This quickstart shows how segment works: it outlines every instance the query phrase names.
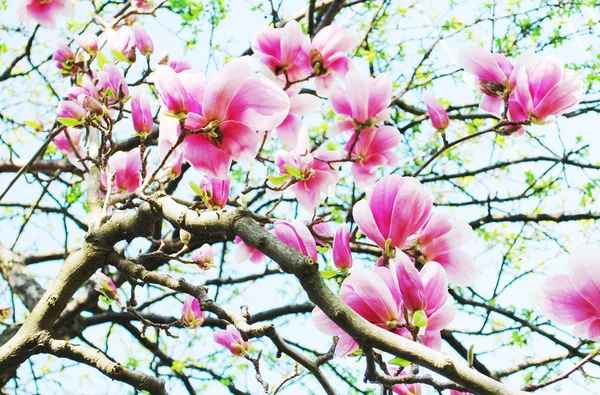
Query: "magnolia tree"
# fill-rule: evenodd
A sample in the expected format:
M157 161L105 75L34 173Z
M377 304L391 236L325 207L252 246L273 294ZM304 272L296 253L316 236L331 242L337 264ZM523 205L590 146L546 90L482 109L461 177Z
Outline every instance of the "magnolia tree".
M5 393L245 393L520 394L532 392L599 393L594 383L600 372L594 340L600 339L600 249L594 247L598 166L593 160L598 106L597 11L583 1L512 2L294 1L245 2L21 0L1 3L0 86L0 204L3 208L0 249L0 385Z

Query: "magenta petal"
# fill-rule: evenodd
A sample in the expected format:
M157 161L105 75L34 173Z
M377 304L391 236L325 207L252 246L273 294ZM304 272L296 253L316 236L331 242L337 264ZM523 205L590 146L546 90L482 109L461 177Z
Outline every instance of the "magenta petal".
M408 259L399 259L396 264L396 268L399 287L404 304L409 311L412 312L419 310L425 310L427 303L424 286L418 271L412 262Z
M465 45L461 50L459 54L459 63L466 71L475 75L481 80L486 81L493 81L503 84L506 77L504 73L492 55L487 50L475 45Z
M369 271L356 271L346 280L351 282L352 286L357 295L368 305L379 318L381 323L385 323L391 320L399 320L400 316L397 305L395 302L389 289L381 286L381 279L376 273Z
M211 144L209 140L201 134L187 136L184 142L184 148L183 157L197 170L206 173L208 176L221 179L227 178L231 162L231 158L227 153Z
M590 319L598 316L598 312L591 303L579 294L573 285L570 277L566 275L558 275L546 279L539 288L537 296L537 300L543 312L547 316L553 321L560 324L570 325Z
M600 312L600 278L598 275L598 270L600 266L600 249L590 246L583 246L575 250L569 261L569 270L571 282L579 294Z
M347 356L359 348L359 347L355 340L350 336L345 334L340 336L339 340L336 346L335 352L336 356L341 357Z
M366 236L372 240L379 246L384 249L385 245L385 238L381 233L376 223L372 212L368 202L363 200L355 204L353 210L353 216L361 232Z
M351 106L345 89L338 85L334 85L331 89L330 96L331 104L334 110L337 114L351 118L353 114Z
M225 121L219 125L222 135L221 148L236 161L247 163L254 159L257 153L259 140L258 134L243 123L232 121Z
M563 66L562 62L559 58L550 56L540 61L534 66L530 70L528 74L529 89L532 93L533 103L536 107L549 90L557 84L558 84L561 79L563 72Z
M216 73L211 77L207 83L202 104L203 114L208 120L218 120L222 121L226 119L226 115L231 102L242 86L250 76L252 72L252 59L248 56L244 56L239 58L233 59L226 64Z
M426 245L432 242L436 238L445 234L452 229L452 223L448 214L436 212L432 214L427 223L419 238L419 243L422 245Z
M350 247L350 237L349 228L347 224L342 224L338 229L335 235L332 247L332 253L334 262L336 267L340 269L352 267L352 255Z
M392 97L392 82L386 74L379 74L372 82L370 89L368 107L368 111L369 117L375 117L391 105Z
M427 301L427 307L426 311L428 315L440 309L445 303L448 297L448 279L444 268L439 263L431 261L425 264L420 273L421 280L423 283L424 291Z
M184 89L183 85L175 71L168 66L158 65L156 69L154 78L155 86L163 103L172 114L186 113L189 111L189 107L186 90Z
M198 114L202 114L202 103L206 86L206 78L202 72L198 70L185 70L177 74L187 94L190 111Z

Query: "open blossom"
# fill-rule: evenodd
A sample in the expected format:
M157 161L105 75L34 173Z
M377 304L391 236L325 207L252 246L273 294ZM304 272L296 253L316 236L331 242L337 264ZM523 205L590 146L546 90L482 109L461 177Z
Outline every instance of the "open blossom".
M152 111L150 105L148 97L136 91L132 96L131 105L131 113L134 130L139 134L148 134L152 132L154 127Z
M97 75L99 87L103 89L106 93L110 88L112 95L108 95L110 103L111 102L129 97L129 88L124 76L117 66L111 63L108 63L103 66L103 69L98 71Z
M44 27L51 29L55 27L55 20L58 15L69 16L72 14L72 0L21 0L19 2L18 13L21 20L24 21L30 19L34 20Z
M575 325L572 332L577 336L596 341L600 340L600 278L598 274L600 267L600 249L590 246L577 248L569 259L569 269L568 274L559 275L548 278L541 286L538 291L538 301L544 313L554 322L563 325Z
M350 235L349 228L347 224L342 224L338 229L335 235L332 247L333 258L335 266L339 269L347 269L352 267L353 262L352 257L352 253L350 247Z
M230 180L229 176L224 179L220 179L209 177L205 177L200 181L199 185L200 189L205 193L204 199L211 209L222 209L227 205L229 197L230 187Z
M258 30L252 42L252 49L258 56L261 62L267 67L277 76L285 82L291 82L303 80L311 74L311 70L308 63L308 56L310 49L310 38L304 34L300 25L297 21L292 20L281 28L263 27Z
M214 338L215 342L225 347L233 354L237 356L248 354L249 346L248 342L244 340L240 332L232 325L227 325L226 330L221 330L215 331Z
M60 69L67 72L71 70L75 63L75 54L68 45L60 42L58 44L58 49L53 53L52 60L56 62L56 66Z
M107 42L112 52L118 60L133 62L135 61L135 51L136 43L132 36L132 29L128 27L121 27L117 30L109 29L106 34L107 36Z
M336 25L329 25L320 30L313 38L311 43L312 47L309 53L309 64L316 76L315 81L316 91L319 96L328 97L336 78L343 78L350 68L350 60L347 55L351 51L359 44L360 40L358 35L350 30Z
M328 131L330 135L343 131L351 131L357 128L364 128L374 126L383 122L389 118L389 109L392 99L392 83L386 74L381 74L374 78L367 76L361 76L357 71L351 70L345 75L345 88L335 84L331 91L331 101L334 112L348 119L332 125Z
M395 175L386 175L374 184L374 188L367 188L367 199L356 203L353 209L353 216L360 230L364 234L389 254L393 254L393 247L402 248L409 237L421 229L428 219L432 208L432 199L420 182L414 178Z
M108 174L114 175L114 182L112 188L112 193L114 194L133 193L141 184L141 164L139 147L127 152L120 151L111 156L108 161ZM103 188L106 189L108 185L108 175L103 172L102 174L101 181Z
M146 31L141 24L135 23L133 26L133 34L135 45L142 55L146 56L151 55L154 51L154 45L152 40Z
M191 257L194 262L198 265L200 269L207 270L213 266L214 262L214 255L212 247L208 244L203 244L199 249L195 250Z
M449 124L449 118L447 113L445 109L439 101L439 100L429 93L425 93L424 98L426 105L428 114L434 128L438 130L442 130L447 128Z
M295 249L304 255L310 257L316 262L318 258L317 255L316 242L309 229L301 222L295 219L290 221L276 221L273 228L273 234L283 242L289 246Z
M82 49L91 55L96 55L98 48L98 38L95 34L91 33L86 33L86 34L75 36L75 40Z
M377 266L372 270L356 270L342 282L339 298L353 310L369 322L381 328L412 340L416 331L412 332L407 328L416 328L423 344L436 349L441 347L441 330L451 322L456 312L452 306L444 306L448 295L446 274L443 268L435 262L428 262L420 272L415 275L416 269L408 257L402 251L396 250L396 257L391 259L388 267ZM320 331L333 336L340 336L336 349L336 354L340 356L348 355L359 347L353 339L334 323L318 307L313 310L312 317L314 324ZM411 268L412 281L405 280L409 265L413 265L414 272ZM408 323L405 321L404 309L408 309ZM412 304L407 304L406 298L411 298ZM409 310L416 307L420 310ZM420 304L414 304L417 299ZM418 286L419 292L414 288Z
M572 70L565 70L562 61L555 57L548 57L535 62L531 62L521 68L517 76L517 82L515 90L515 99L527 115L532 118L532 122L544 122L550 117L562 114L579 103L583 92L583 83L577 76L576 72Z
M95 283L94 288L108 299L110 300L114 300L118 299L117 288L111 278L107 276L101 272L97 272L95 275Z
M430 261L435 261L441 264L446 271L449 279L452 283L463 286L470 285L474 283L477 276L476 268L472 259L461 247L469 241L472 235L472 229L467 223L461 222L452 222L447 214L440 213L433 213L429 220L420 234L418 240L418 247L419 251L423 256L425 262Z
M532 54L526 53L519 56L513 64L505 55L497 53L491 53L476 45L466 45L461 50L459 56L459 63L466 71L475 75L477 79L478 89L485 95L480 103L480 108L489 113L500 117L503 111L504 105L504 96L512 92L517 82L517 75L520 68L531 59Z
M200 305L198 299L190 295L186 294L184 300L182 311L181 322L184 326L188 328L193 329L197 328L203 324L205 317L205 312L201 310Z
M322 150L311 153L302 154L295 150L288 151L278 151L276 155L275 162L283 176L292 177L296 180L291 189L295 194L299 204L309 212L313 212L320 204L321 196L321 191L326 193L335 187L338 177L338 171L331 167L324 161L332 159L333 155L331 152Z
M351 169L353 179L357 186L361 187L365 187L372 184L375 180L377 176L376 171L383 166L396 166L399 162L394 150L401 142L401 136L399 132L396 128L389 126L383 126L381 127L372 127L362 131L358 134L353 134L346 144L345 149L347 153L351 149L350 157L353 161Z
M263 262L266 257L263 253L256 249L248 245L237 235L234 240L235 242L234 253L235 261L238 263L243 263L247 261L257 264Z
M252 75L252 60L248 56L231 60L224 66L206 83L196 75L188 84L181 81L188 75L202 74L198 71L187 70L177 74L167 66L158 66L155 78L157 88L161 99L170 112L184 118L186 129L202 132L189 135L184 142L184 158L193 165L195 169L215 178L226 179L232 160L247 162L255 157L258 149L259 137L256 131L264 131L272 129L281 123L287 115L289 108L289 99L285 92L270 81Z

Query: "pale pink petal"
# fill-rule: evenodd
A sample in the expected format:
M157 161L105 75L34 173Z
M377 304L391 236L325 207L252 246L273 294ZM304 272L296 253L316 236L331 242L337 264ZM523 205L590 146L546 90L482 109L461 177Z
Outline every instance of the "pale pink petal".
M230 104L242 86L252 74L252 59L248 56L244 56L230 61L211 77L207 83L202 104L203 114L208 120L225 120Z
M584 246L576 249L572 254L569 261L569 270L571 282L579 294L591 304L600 312L600 276L598 276L600 265L600 250L592 246Z
M457 313L455 306L444 306L435 312L428 318L428 322L426 328L426 333L432 331L439 331L447 327L454 319Z
M338 343L337 343L335 352L336 356L341 357L347 356L359 348L358 343L349 335L345 334L340 336Z
M392 82L386 74L382 73L377 76L372 82L370 87L368 107L368 111L369 117L375 117L391 105L392 97Z
M346 333L325 315L325 314L319 307L315 307L312 312L312 319L313 323L318 330L324 333L329 335L336 336L344 335Z
M441 264L445 270L449 281L456 285L463 286L468 286L473 284L477 277L477 270L470 255L469 255L464 251L460 249L456 249L435 257L435 261Z
M385 287L381 287L381 278L375 272L359 270L353 273L346 281L349 281L357 295L377 314L381 323L385 323L391 320L398 320L399 316L398 307L389 289Z
M359 228L362 233L383 249L385 246L385 238L381 233L376 223L368 202L363 200L355 204L353 210L353 217Z
M493 81L503 84L506 77L504 73L490 52L476 45L469 44L464 46L459 53L459 63L466 71L475 75L482 81Z
M489 96L488 95L484 95L479 105L480 109L485 112L500 118L502 115L504 107L504 101L502 98Z
M298 115L310 115L315 113L319 108L321 104L321 100L317 97L311 94L298 94L290 97L290 107L289 112Z

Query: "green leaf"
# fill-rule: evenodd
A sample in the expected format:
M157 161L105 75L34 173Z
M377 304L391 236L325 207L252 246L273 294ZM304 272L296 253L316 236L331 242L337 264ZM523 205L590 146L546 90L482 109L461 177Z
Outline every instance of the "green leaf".
M116 100L117 98L115 93L111 88L107 88L105 92L105 94L111 98L112 98Z
M284 167L289 174L296 177L300 177L302 174L299 170L294 168L291 166L287 164L284 164Z
M73 118L59 117L56 119L63 125L68 127L72 127L76 126L84 124L83 123L83 122Z
M399 357L395 357L395 358L387 362L387 364L389 364L404 367L411 365L411 362Z
M423 310L419 310L414 313L413 317L413 321L414 325L420 328L424 327L428 324L428 319L426 314Z
M205 197L205 194L203 190L201 189L200 189L199 185L198 185L192 181L189 181L189 184L193 191L199 196L203 198Z
M324 270L319 272L324 279L327 279L335 277L338 275L339 275L339 271L335 270Z
M109 59L103 53L99 51L96 56L97 58L98 67L99 69L103 69L104 65L110 63L111 63Z
M281 185L285 183L287 181L288 177L287 175L280 175L278 176L269 176L268 179L273 185Z
M114 50L111 51L116 61L127 62L129 63L129 61L125 56L124 54L118 51Z
M172 371L176 373L183 374L183 371L185 367L185 363L184 361L174 360L171 366Z
M28 126L34 129L35 130L41 130L40 126L43 126L38 123L39 122L29 120L25 120L24 123Z

